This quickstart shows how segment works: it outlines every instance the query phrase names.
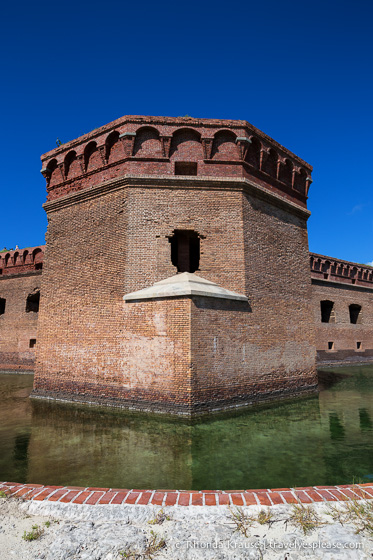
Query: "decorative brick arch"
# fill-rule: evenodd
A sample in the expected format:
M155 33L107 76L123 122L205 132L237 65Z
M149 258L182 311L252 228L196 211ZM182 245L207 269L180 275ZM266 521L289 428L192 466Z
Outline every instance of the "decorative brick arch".
M163 155L159 132L156 128L152 127L142 127L137 130L134 145L134 156L139 157L162 157Z
M105 141L105 158L107 163L112 163L121 159L124 157L123 149L120 140L120 133L116 130L110 133L107 137Z
M94 140L86 145L84 152L84 165L86 172L88 172L102 167L103 163L100 152L97 147L97 144Z
M238 149L236 143L236 134L231 131L227 130L222 130L217 132L214 136L213 144L212 149L212 153L211 158L217 160L239 160L240 158Z
M183 128L176 131L172 136L170 157L172 160L193 161L203 160L204 158L200 133L192 129Z

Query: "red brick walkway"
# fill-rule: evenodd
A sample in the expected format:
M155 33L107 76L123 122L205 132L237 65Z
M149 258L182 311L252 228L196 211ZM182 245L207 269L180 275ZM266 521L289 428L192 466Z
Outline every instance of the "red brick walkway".
M307 504L326 501L342 501L350 498L357 499L373 499L373 483L354 485L328 486L250 490L214 491L145 490L133 490L90 487L62 486L47 486L36 484L23 484L8 482L0 482L0 490L9 495L29 500L96 505L111 504L173 506L204 506L232 505L236 506L255 505L269 506L280 504L302 503Z

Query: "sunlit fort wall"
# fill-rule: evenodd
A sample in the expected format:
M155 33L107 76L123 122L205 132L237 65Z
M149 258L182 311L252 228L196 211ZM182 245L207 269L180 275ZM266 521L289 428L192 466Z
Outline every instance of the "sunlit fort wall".
M47 203L48 227L45 256L42 247L38 258L43 264L40 311L26 312L26 299L38 291L41 270L18 269L21 257L13 251L1 255L0 297L6 300L5 312L0 315L1 343L0 361L9 367L29 367L36 347L34 396L77 400L190 415L260 401L310 393L316 390L316 361L323 363L373 360L373 268L309 253L307 233L307 199L312 167L245 121L197 120L190 118L124 117L43 155L42 172L47 182ZM241 300L192 294L125 298L183 271L202 278L241 296Z

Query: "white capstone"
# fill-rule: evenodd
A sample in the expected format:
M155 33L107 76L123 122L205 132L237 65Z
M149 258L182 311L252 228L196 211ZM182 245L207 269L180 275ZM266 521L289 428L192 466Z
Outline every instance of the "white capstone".
M184 296L202 296L222 299L243 301L247 302L248 298L244 295L223 288L212 282L198 276L194 273L184 272L173 276L156 283L152 286L138 291L127 294L122 298L126 301L147 299L168 298Z

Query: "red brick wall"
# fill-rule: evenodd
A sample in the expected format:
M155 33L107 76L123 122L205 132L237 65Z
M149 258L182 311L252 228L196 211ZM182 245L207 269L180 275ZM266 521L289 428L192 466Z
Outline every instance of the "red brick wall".
M298 329L288 328L273 317L263 324L258 316L257 308L241 302L200 297L193 297L192 312L192 366L194 407L200 409L225 408L231 406L281 398L316 391L317 381L315 371L315 355L309 332L302 326L310 327L305 318ZM281 310L281 317L284 321L286 310Z
M38 358L42 360L42 368L39 368L34 387L34 395L51 395L61 398L91 401L129 407L186 413L190 408L192 398L190 391L190 301L186 297L174 300L169 300L122 303L121 311L116 319L123 328L116 330L112 337L101 345L98 336L96 348L89 346L85 335L83 344L79 345L70 343L68 351L70 360L66 361L66 354L57 337L56 343L47 353L39 352Z
M240 395L254 399L254 388L260 388L264 398L294 394L314 387L314 336L311 326L309 299L310 284L305 213L301 211L244 192L245 183L221 184L217 181L175 179L165 188L161 179L149 185L134 184L128 181L107 192L94 190L45 205L49 215L48 246L43 277L43 298L46 303L40 315L40 330L35 381L36 392L71 393L86 398L125 399L140 406L148 406L149 401L166 403L169 409L181 406L193 409L206 392L214 402L240 400ZM171 246L168 239L175 229L191 229L201 234L201 253L199 275L224 287L248 295L252 309L250 313L237 313L237 323L231 323L231 313L205 311L201 319L184 309L182 316L178 315L173 301L153 303L163 310L158 321L167 323L166 338L156 336L155 312L149 302L123 304L123 295L150 285L177 272L171 261ZM227 349L223 360L221 355L215 366L229 372L222 386L212 387L206 381L214 363L214 355L209 355L214 328ZM175 365L174 343L189 342L184 332L189 321L204 345L195 347L193 342L187 358L184 345L182 363ZM178 383L186 378L190 361L193 365L192 402L185 405L185 396ZM241 343L245 346L246 357L243 363ZM229 344L229 337L238 341L234 346Z
M123 326L121 319L123 300L127 251L127 233L126 192L111 192L104 196L82 201L48 213L47 251L43 273L43 297L45 304L39 313L39 341L35 377L36 387L40 378L46 375L59 376L70 375L79 378L82 371L94 383L104 375L115 376L119 346L119 333Z
M180 118L126 116L45 154L42 158L44 175L47 181L48 200L54 200L66 194L88 188L124 175L160 175L173 176L175 172L175 162L190 161L197 163L198 176L221 177L245 177L256 181L284 197L305 206L310 183L312 167L266 135L245 121ZM272 164L268 165L270 157L274 158Z

